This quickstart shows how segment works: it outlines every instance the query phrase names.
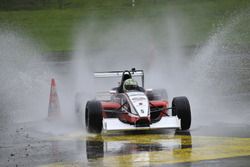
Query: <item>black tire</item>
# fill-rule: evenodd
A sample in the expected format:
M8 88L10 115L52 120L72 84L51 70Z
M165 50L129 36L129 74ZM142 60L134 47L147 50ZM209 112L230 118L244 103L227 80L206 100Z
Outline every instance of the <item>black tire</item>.
M89 133L101 133L103 127L102 122L103 121L102 110L101 103L98 101L88 101L86 105L85 114L85 122L86 128Z
M153 90L146 93L148 98L150 101L153 100L168 100L168 95L166 90L164 89L153 89Z
M188 130L190 128L191 124L191 111L189 102L187 98L188 97L175 97L172 102L172 115L175 116L177 115L180 120L181 118L181 130Z

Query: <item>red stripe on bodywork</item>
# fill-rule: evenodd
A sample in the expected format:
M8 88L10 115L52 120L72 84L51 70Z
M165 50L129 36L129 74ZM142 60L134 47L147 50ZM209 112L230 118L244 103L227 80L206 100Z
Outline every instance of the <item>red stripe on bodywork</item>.
M102 108L104 110L113 110L118 109L122 106L118 103L112 102L101 102Z
M166 107L167 108L169 104L168 103L167 101L150 101L150 107Z

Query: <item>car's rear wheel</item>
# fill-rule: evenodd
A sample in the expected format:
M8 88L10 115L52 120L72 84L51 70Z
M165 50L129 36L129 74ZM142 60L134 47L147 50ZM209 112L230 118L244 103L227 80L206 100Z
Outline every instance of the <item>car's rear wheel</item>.
M153 89L153 90L146 93L147 96L150 101L155 100L168 100L168 95L166 90L164 89Z
M175 97L172 102L172 115L175 116L177 115L180 120L181 118L181 128L182 130L186 130L190 128L191 124L191 111L189 101L187 98L188 97Z
M101 103L98 101L88 101L86 105L85 114L85 122L86 128L89 133L101 133L103 125L102 124L103 117L102 114L102 110Z

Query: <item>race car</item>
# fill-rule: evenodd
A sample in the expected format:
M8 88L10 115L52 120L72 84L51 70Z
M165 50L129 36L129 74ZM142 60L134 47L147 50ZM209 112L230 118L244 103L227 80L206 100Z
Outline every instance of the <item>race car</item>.
M133 68L130 70L120 71L98 72L93 73L95 78L111 78L118 77L122 78L118 87L111 88L108 99L96 99L87 101L85 106L84 120L88 133L99 133L111 131L143 130L164 129L174 129L189 130L191 123L191 111L189 101L185 96L173 98L171 108L168 99L166 89L144 89L144 71ZM141 82L140 86L137 81L139 77ZM133 79L137 77L137 80Z

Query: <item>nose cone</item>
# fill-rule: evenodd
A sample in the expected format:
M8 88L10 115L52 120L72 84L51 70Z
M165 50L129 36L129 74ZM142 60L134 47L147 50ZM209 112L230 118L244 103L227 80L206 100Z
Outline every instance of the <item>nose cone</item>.
M134 109L135 109L139 116L140 117L148 117L149 115L149 102L147 97L144 93L140 92L134 92L129 94L128 94L131 101Z

